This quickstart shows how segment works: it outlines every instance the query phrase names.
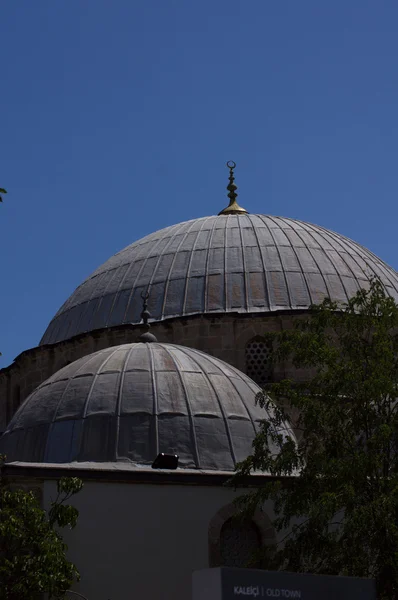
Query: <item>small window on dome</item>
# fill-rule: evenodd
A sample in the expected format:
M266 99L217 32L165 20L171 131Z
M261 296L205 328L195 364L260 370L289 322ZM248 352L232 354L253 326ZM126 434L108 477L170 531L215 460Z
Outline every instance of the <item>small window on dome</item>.
M246 346L245 351L246 374L252 379L261 387L271 381L272 370L271 369L271 363L272 347L271 342L264 339L258 336L249 341Z

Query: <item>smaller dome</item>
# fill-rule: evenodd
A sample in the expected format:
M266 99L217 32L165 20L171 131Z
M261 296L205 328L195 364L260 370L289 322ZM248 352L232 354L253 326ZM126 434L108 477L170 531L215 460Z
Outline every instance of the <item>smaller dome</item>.
M255 396L261 389L243 373L221 361L197 350L173 345L154 342L129 344L108 348L82 358L63 368L39 386L26 400L17 412L0 440L0 451L6 455L8 461L19 461L49 463L130 461L138 465L150 465L159 452L179 454L179 467L213 470L233 471L236 463L250 454L252 441L261 419L267 418L267 413L255 404Z

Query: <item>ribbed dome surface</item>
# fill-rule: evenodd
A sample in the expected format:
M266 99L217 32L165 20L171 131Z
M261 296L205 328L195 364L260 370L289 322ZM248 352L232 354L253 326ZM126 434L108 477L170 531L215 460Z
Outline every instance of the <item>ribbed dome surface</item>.
M292 219L248 214L200 218L167 228L152 234L134 243L112 257L79 286L54 317L41 340L42 344L52 343L69 338L80 333L109 326L139 322L142 308L141 292L150 289L149 309L155 321L187 315L225 313L248 313L307 309L311 304L320 302L326 295L335 301L346 301L361 287L366 287L371 275L377 274L382 280L389 294L398 299L398 276L395 270L388 266L369 251L347 238L320 227Z
M196 350L168 344L152 343L136 343L105 349L80 359L63 368L42 384L30 395L17 412L0 440L0 452L7 454L7 461L52 462L68 463L75 461L109 462L125 460L144 465L151 464L159 452L176 453L180 456L180 467L212 470L233 470L235 463L248 456L259 419L267 418L267 413L255 405L255 396L260 388L244 374L223 362Z

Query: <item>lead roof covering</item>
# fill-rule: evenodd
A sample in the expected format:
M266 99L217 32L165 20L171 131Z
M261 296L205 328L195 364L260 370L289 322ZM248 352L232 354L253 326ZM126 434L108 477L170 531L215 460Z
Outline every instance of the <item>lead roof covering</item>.
M255 404L255 396L261 389L243 373L221 361L197 350L169 344L151 343L135 343L105 349L80 359L63 368L39 386L27 399L14 416L0 440L0 452L7 454L7 462L22 461L41 463L102 462L127 461L141 465L151 465L159 452L179 454L179 467L207 470L233 471L236 463L249 455L259 420L267 418L267 412Z
M361 287L367 287L371 276L378 274L390 295L398 299L398 273L365 248L345 237L318 226L287 218L249 214L245 215L224 215L199 218L166 228L146 236L114 255L81 284L63 305L50 323L40 343L49 344L70 338L81 333L125 323L139 323L142 306L141 293L149 290L149 308L153 321L199 314L258 313L308 309L311 304L318 303L326 296L337 302L345 302Z

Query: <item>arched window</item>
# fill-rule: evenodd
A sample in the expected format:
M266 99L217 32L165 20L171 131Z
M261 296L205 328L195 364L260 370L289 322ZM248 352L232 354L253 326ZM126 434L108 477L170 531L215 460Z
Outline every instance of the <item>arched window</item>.
M251 519L245 519L237 518L235 504L231 503L220 508L209 523L209 567L224 566L246 568L265 568L269 562L269 557L273 554L276 543L276 533L266 512L258 509Z
M220 544L221 566L240 568L260 568L261 535L259 529L253 521L249 520L243 521L239 519L230 518L222 525L220 536Z
M249 341L246 346L245 351L246 374L260 386L263 386L271 380L271 359L272 349L271 342L257 336Z

